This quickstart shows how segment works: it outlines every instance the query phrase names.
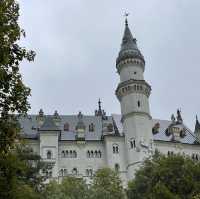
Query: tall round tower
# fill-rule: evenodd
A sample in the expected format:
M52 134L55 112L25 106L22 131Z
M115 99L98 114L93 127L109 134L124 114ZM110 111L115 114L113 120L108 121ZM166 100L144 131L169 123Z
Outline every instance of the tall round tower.
M120 51L116 61L116 66L118 73L120 76L120 82L116 90L116 95L121 105L122 122L123 126L123 131L125 135L125 139L127 160L127 171L129 180L134 177L135 170L143 160L143 159L151 154L152 150L153 143L152 128L152 119L150 114L149 105L149 98L151 90L150 86L144 79L143 75L145 68L145 61L143 56L137 46L136 39L133 37L129 28L127 18L125 24L125 29L123 37Z

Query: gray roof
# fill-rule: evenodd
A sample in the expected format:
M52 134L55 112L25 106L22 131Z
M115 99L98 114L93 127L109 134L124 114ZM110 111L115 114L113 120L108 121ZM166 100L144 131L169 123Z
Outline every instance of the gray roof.
M76 130L76 126L79 120L77 115L61 115L55 119L53 115L44 116L44 122L42 126L39 121L38 115L28 115L28 116L18 118L21 125L21 132L25 138L33 139L37 139L38 135L39 135L39 131L44 130L60 130L60 140L76 140L77 131ZM123 131L121 120L121 115L117 114L112 114L111 116L107 116L105 120L100 116L95 116L91 115L89 116L83 115L82 120L86 128L85 131L85 141L97 140L101 140L103 136L108 135L120 136L124 136ZM171 125L171 121L167 120L153 119L152 128L156 123L160 123L160 127L158 133L154 134L154 140L161 141L172 142L172 135L166 135L166 129ZM178 124L186 129L186 135L182 138L180 140L181 143L191 144L195 143L196 138L193 132L184 124ZM105 128L110 124L112 124L114 128L109 133ZM89 126L92 122L94 125L94 132L89 132ZM65 122L69 124L69 130L64 132L64 126Z
M57 127L59 126L56 126L54 121L53 121L52 117L47 116L49 117L45 117L44 122L40 128L39 127L39 131L59 131L61 130Z
M139 58L145 62L144 58L142 54L138 48L137 46L137 42L135 38L134 39L128 25L128 23L126 20L124 34L122 39L121 48L118 57L116 61L117 64L121 62L119 61L129 58Z

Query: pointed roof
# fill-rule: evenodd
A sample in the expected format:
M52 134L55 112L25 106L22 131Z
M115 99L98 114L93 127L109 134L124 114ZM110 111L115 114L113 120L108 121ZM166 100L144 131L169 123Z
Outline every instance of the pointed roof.
M137 42L136 38L134 38L132 34L128 25L128 22L126 18L125 23L125 28L122 40L121 47L116 63L118 64L120 61L129 58L139 58L145 63L144 57L143 56L137 46Z
M136 40L137 39L133 38L133 36L129 28L128 23L126 18L125 27L124 34L122 40L121 46L121 50L132 49L138 50L137 43L136 45Z
M52 118L52 117L47 116L44 121L43 125L40 127L39 131L60 131L60 130L55 124Z
M199 132L200 130L200 123L199 123L197 115L196 116L196 120L195 129L195 133Z

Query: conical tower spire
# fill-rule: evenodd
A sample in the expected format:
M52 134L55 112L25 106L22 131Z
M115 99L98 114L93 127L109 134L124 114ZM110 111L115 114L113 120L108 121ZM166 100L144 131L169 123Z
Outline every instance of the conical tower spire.
M136 38L134 38L129 27L128 22L127 15L124 16L126 16L125 21L125 25L124 34L123 34L121 46L119 54L117 59L116 62L117 65L122 61L126 60L124 59L134 58L138 58L142 60L145 65L145 61L143 56L138 48L137 43L137 42Z

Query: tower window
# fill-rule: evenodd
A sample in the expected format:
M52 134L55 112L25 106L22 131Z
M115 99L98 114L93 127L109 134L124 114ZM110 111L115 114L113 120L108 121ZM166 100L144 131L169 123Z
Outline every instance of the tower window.
M136 143L135 139L132 139L130 142L130 147L132 148L136 148Z
M137 74L136 70L134 73L135 74Z
M118 154L119 152L119 146L116 144L114 144L113 147L113 152L114 154Z
M140 101L137 102L139 108L141 105Z

